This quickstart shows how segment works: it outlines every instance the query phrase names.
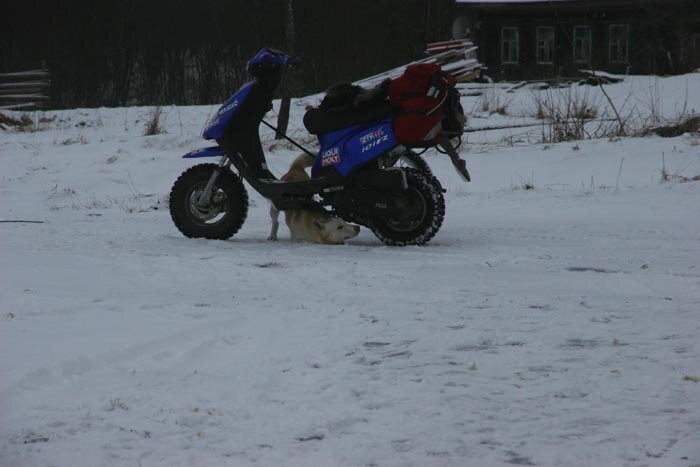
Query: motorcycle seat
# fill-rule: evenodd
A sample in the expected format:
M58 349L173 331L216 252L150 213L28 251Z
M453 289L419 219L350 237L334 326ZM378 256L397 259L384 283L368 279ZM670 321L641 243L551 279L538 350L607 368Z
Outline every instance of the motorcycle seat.
M326 111L316 108L311 109L306 112L303 119L304 126L310 134L318 135L338 130L352 126L368 123L380 120L388 116L392 113L392 107L387 101L369 103L350 109L339 111Z

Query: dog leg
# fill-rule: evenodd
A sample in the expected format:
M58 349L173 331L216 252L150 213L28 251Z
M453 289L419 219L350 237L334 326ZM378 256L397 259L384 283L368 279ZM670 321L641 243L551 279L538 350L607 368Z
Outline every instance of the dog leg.
M280 211L276 209L276 207L271 202L270 211L270 215L272 220L272 224L270 234L268 240L276 241L278 239L278 235L279 221L278 219Z

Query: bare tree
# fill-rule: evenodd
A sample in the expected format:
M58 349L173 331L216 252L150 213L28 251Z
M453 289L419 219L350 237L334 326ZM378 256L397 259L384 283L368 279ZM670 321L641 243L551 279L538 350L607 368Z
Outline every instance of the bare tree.
M354 81L422 57L426 39L437 40L446 37L441 33L450 22L448 7L454 0L354 0L350 2L330 2L326 0L200 0L196 5L186 0L156 0L145 2L134 0L114 0L99 2L88 0L72 0L68 2L11 2L2 12L4 21L0 30L0 72L36 69L44 62L51 72L52 81L50 91L52 106L71 107L127 105L211 104L222 102L246 80L245 61L263 46L277 47L304 59L304 69L292 70L285 77L281 91L284 98L278 124L285 131L291 97L320 92L334 83ZM343 26L355 24L364 26L344 31ZM429 25L425 24L426 9L430 18Z
M283 77L282 88L282 97L278 117L276 134L275 139L283 139L288 127L290 107L292 94L297 91L295 76L292 72L287 71ZM285 5L285 18L284 22L285 26L286 48L286 52L294 57L295 53L295 43L294 36L295 34L293 0L286 0Z

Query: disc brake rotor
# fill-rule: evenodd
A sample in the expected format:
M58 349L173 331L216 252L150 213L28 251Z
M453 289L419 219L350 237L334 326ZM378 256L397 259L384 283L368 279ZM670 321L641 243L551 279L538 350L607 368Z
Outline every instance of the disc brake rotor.
M218 217L221 213L226 211L226 197L224 192L216 187L213 188L209 202L204 205L199 204L199 199L203 191L203 187L197 187L190 192L189 201L189 210L194 217L201 222L206 222Z

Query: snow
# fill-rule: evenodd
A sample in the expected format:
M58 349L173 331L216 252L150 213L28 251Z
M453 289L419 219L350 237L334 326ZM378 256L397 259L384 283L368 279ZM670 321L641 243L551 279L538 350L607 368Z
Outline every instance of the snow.
M251 210L243 229L229 241L188 240L178 233L168 216L166 197L175 178L193 162L179 156L206 143L198 136L215 106L165 108L167 134L141 137L150 108L82 109L32 114L57 119L37 124L37 132L0 131L0 220L35 220L42 224L0 222L0 466L491 466L524 465L557 466L687 466L700 464L700 249L699 182L660 181L663 165L669 173L690 177L700 174L699 136L598 139L554 144L537 143L540 128L471 132L463 149L474 182L463 184L445 155L431 154L425 157L446 189L446 223L426 247L393 248L382 245L367 229L343 247L290 243L284 226L278 242L265 241L270 227L267 202L251 190ZM632 98L642 110L653 94L661 115L671 118L684 107L700 109L699 75L662 79L635 77L606 88L616 102ZM480 97L463 98L472 127L531 122L530 89L497 96L510 100L508 116L481 112ZM282 175L298 151L272 143L270 132L263 131L271 170ZM302 138L301 117L307 98L293 106L292 135ZM604 106L594 87L591 99Z

